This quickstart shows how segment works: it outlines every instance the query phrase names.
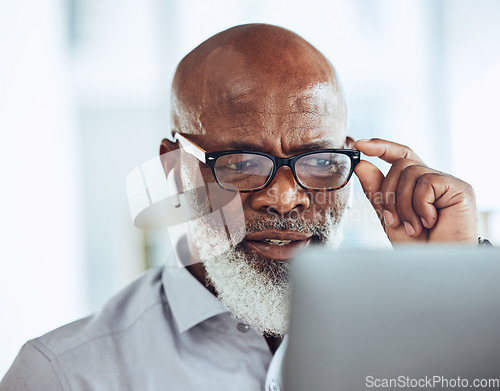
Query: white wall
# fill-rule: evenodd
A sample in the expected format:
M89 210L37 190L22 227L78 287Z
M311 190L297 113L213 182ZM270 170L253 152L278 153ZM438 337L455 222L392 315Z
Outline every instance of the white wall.
M83 248L79 150L77 144L73 100L70 87L64 37L65 15L60 2L53 0L30 0L22 1L3 1L0 16L0 160L1 181L0 202L1 207L0 250L0 377L7 370L20 347L27 340L87 313L86 274L83 262L85 258Z

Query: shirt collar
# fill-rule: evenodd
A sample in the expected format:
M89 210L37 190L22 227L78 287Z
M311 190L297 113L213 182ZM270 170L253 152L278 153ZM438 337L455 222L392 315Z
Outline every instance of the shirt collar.
M173 266L172 262L167 262L163 269L162 278L162 282L167 299L169 305L178 328L179 333L183 333L198 324L210 318L219 314L229 312L227 308L204 286L184 267Z

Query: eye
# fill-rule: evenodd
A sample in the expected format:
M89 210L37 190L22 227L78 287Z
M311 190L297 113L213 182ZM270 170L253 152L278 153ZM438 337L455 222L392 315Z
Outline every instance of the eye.
M312 158L306 163L312 166L319 167L329 167L336 163L332 160L320 158Z
M227 169L239 171L244 171L256 164L250 160L246 160L244 161L240 161L226 164L225 167Z
M215 167L221 175L223 173L226 175L262 175L263 171L266 174L269 170L269 165L272 169L272 161L265 157L251 154L233 154L224 156L218 159Z
M338 165L338 164L337 160L318 157L311 156L302 160L301 163L302 164L311 168L317 169L321 169L323 170L332 168Z
M298 160L296 164L296 169L300 176L319 176L323 177L335 175L345 175L345 173L349 171L350 163L348 156L335 153L317 153L315 154L307 155Z
M251 171L259 166L258 162L254 159L234 159L234 161L231 160L226 163L222 168L226 170L231 170L241 172L246 172Z

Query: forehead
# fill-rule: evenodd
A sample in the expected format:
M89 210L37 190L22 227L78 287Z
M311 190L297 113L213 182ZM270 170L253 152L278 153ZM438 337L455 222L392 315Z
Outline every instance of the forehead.
M199 134L207 141L211 147L234 149L239 145L260 145L259 151L279 147L285 151L295 149L303 144L317 142L324 142L329 148L343 144L343 123L342 114L331 100L326 100L322 91L308 91L301 96L288 95L282 96L267 96L260 93L254 94L261 99L250 100L246 99L239 102L226 102L215 110L207 111L200 116L202 126L202 130Z
M308 93L302 97L289 96L283 97L269 97L263 96L261 100L249 100L245 99L239 102L227 102L211 109L202 111L198 117L199 131L190 133L198 140L203 141L202 146L207 150L242 149L249 149L280 154L288 154L294 151L300 151L303 146L315 144L323 148L341 148L345 140L345 122L342 111L331 100L327 102L323 97L313 96Z
M244 144L252 144L259 145L261 150L270 150L280 145L282 150L295 148L302 143L323 142L338 147L343 144L345 137L345 108L342 94L332 69L300 58L283 64L275 61L264 61L260 59L257 64L247 56L233 50L221 49L213 52L210 59L198 68L190 81L190 88L186 88L180 108L183 118L183 128L178 131L192 134L196 139L204 140L204 149L231 149L229 145Z

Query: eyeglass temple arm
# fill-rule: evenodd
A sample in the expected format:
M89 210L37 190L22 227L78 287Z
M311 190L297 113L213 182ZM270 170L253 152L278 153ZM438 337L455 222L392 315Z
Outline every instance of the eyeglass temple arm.
M179 133L175 133L174 138L175 142L179 141L179 142L185 151L195 157L199 160L204 163L206 163L206 151L195 144L181 134Z

